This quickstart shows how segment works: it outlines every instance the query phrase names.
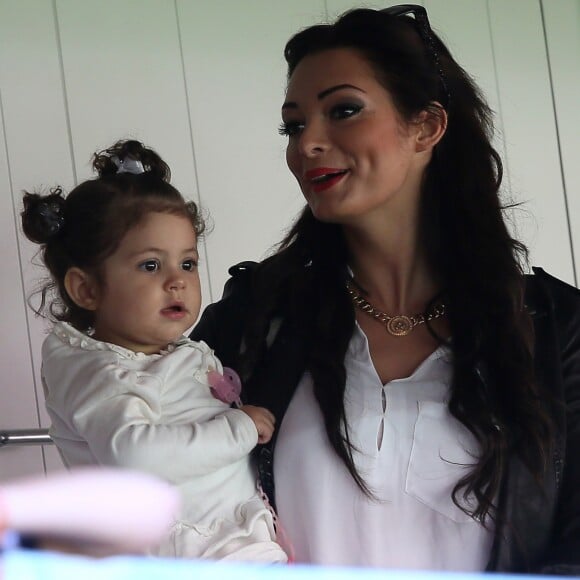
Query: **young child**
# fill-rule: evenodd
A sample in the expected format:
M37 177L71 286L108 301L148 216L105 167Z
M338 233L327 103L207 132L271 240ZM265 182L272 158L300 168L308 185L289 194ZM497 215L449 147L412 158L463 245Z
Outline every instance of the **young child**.
M182 334L197 321L201 303L197 243L204 226L195 203L186 201L170 183L170 169L154 151L135 141L122 141L94 156L93 165L99 177L79 184L65 199L59 187L46 196L25 192L22 219L25 236L41 246L42 257L53 279L42 290L42 313L49 290L57 290L48 311L57 322L42 346L42 372L47 408L52 421L50 432L67 466L94 464L126 467L153 473L178 486L182 496L182 509L158 555L200 558L285 562L288 556L275 541L272 513L261 499L248 455L258 442L267 443L274 429L274 417L267 409L246 405L234 409L230 405L236 394L214 392L231 384L223 375L224 369L207 344L186 339Z

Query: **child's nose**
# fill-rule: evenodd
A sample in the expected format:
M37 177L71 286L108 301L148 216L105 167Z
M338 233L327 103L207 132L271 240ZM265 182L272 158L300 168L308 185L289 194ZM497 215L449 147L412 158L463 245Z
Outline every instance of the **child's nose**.
M179 274L175 274L170 277L167 281L166 286L169 290L179 290L185 288L185 280L183 276Z

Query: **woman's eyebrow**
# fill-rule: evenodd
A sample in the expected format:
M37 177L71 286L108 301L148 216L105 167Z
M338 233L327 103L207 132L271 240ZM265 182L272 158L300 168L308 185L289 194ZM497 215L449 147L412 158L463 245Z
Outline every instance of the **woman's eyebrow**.
M318 93L317 98L318 100L322 100L330 94L343 89L353 89L365 93L364 90L354 85L345 83L330 87ZM282 110L289 109L293 109L297 108L297 103L293 101L286 101L282 106Z
M330 87L320 92L317 96L318 100L320 100L324 98L330 94L339 90L346 89L353 89L365 93L362 89L354 85L349 84L341 84Z

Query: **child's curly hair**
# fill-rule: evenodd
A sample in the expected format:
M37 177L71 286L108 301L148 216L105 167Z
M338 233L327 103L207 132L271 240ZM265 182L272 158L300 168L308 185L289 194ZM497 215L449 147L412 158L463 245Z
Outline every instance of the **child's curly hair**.
M28 239L41 245L41 257L51 277L40 290L41 302L36 312L54 319L68 322L78 330L85 331L93 325L93 313L80 307L68 296L64 284L65 273L73 266L94 274L99 280L99 269L105 260L115 252L125 234L151 212L157 212L183 216L189 219L197 236L201 236L206 228L198 207L193 201L186 201L176 188L170 184L170 168L155 151L134 140L120 140L110 148L94 154L92 165L98 177L81 183L65 197L60 187L53 188L48 195L24 192L22 218L23 231ZM142 172L123 171L118 168L128 161L139 168ZM48 293L56 290L54 298L47 302Z

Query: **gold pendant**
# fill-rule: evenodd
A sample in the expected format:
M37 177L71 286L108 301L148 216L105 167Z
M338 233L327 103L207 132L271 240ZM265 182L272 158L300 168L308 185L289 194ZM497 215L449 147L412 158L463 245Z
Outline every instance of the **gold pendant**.
M394 316L389 319L386 324L386 329L391 335L398 336L405 336L409 334L412 330L414 326L411 320L408 316L402 315L397 315L399 316Z

